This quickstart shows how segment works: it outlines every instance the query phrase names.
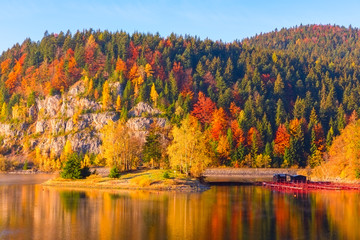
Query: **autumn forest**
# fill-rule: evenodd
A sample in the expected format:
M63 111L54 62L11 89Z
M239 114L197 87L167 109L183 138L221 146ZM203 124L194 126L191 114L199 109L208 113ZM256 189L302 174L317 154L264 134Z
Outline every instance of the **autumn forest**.
M73 84L83 80L86 86L85 97L103 105L101 111L109 111L118 114L120 124L129 120L128 112L140 102L148 103L161 111L160 116L168 120L168 129L151 128L139 153L129 156L152 164L174 168L196 176L207 166L256 167L304 167L333 169L332 174L348 177L360 177L359 147L353 142L353 132L359 132L357 117L360 107L360 29L326 25L303 25L291 28L278 30L229 43L173 34L167 37L151 34L86 30L73 33L45 33L41 41L35 42L27 39L21 44L17 44L1 54L0 107L0 122L17 124L24 121L30 125L35 121L27 113L37 100L66 93ZM102 131L110 133L120 129L113 137L125 136L124 126L110 125ZM111 94L108 86L119 82L122 94ZM346 158L341 159L342 150L349 144L356 145L349 150ZM27 151L36 159L36 148L24 147L18 152ZM106 159L114 152L104 148L102 157ZM97 157L90 157L89 161L100 163ZM107 138L102 140L110 145L113 141ZM116 165L113 161L107 161L103 164ZM8 152L2 149L2 154L6 156ZM122 170L131 168L132 163ZM332 160L338 167L331 165Z

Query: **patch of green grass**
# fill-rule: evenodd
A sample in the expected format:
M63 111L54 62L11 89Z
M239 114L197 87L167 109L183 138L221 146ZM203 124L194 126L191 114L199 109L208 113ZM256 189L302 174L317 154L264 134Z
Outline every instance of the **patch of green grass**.
M136 189L141 188L162 189L164 188L169 189L176 185L185 183L180 180L187 180L186 175L167 170L157 170L153 170L130 172L126 174L120 176L120 178L116 179L108 177L103 177L99 175L94 174L84 179L64 179L60 177L56 178L45 183L45 185L49 185L63 187L73 187L96 188L117 188L118 185L121 188L132 188Z
M121 179L128 179L131 184L133 185L137 185L141 187L149 186L153 183L158 182L158 183L166 181L169 186L170 182L173 183L173 181L167 181L173 179L175 178L175 177L175 173L173 173L167 170L149 170L144 172L130 173L127 174L122 176ZM185 177L179 174L176 177L177 178L181 177Z

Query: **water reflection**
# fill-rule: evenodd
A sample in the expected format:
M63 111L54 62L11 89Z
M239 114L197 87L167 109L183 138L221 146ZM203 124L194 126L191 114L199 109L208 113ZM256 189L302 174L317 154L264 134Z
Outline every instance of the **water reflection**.
M44 187L40 185L1 185L0 190L0 239L153 239L310 239L360 239L360 221L358 217L360 213L359 192L321 192L305 194L297 193L281 193L258 187L248 186L214 187L210 190L203 193L179 193L136 191L107 191L91 190L83 191Z

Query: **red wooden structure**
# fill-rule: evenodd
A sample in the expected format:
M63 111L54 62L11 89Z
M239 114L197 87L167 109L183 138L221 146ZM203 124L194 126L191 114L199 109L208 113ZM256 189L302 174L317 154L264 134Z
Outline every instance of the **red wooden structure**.
M281 191L288 190L301 191L322 190L355 190L360 191L360 184L350 184L342 183L320 182L316 182L308 181L303 183L289 182L263 182L263 186L268 187L275 190Z

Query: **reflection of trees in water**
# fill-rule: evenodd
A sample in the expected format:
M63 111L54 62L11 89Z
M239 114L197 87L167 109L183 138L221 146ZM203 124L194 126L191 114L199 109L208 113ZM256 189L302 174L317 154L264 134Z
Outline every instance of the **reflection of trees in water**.
M258 187L248 186L216 187L203 193L180 193L168 192L93 190L77 191L37 186L9 186L0 188L0 231L22 229L12 239L100 239L198 239L332 239L336 238L351 239L360 239L360 221L358 217L360 213L360 196L358 192L327 192L321 191L313 193L281 193Z
M70 212L76 211L79 205L79 202L81 198L86 198L86 194L84 192L72 191L60 191L59 195L62 203L65 209L66 210Z

